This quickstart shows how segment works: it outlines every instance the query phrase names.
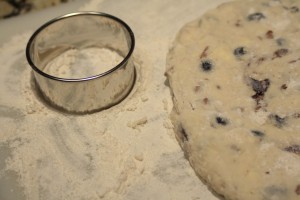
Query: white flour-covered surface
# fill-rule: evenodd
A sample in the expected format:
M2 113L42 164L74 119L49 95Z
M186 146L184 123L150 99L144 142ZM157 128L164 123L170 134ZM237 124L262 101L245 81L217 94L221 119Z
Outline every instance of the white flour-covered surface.
M108 71L120 63L124 58L116 52L106 48L88 47L90 48L78 49L71 49L64 52L49 62L43 70L46 73L57 77L64 78L83 78L92 76L100 74L104 72Z
M136 35L136 45L134 56L138 74L138 80L131 94L120 104L108 110L89 115L69 115L58 112L45 104L36 94L32 78L31 69L25 60L25 49L26 43L33 30L15 36L9 41L0 47L0 190L0 200L18 199L37 200L51 200L64 199L68 200L119 199L138 200L142 199L171 200L213 200L217 199L197 177L184 156L175 138L169 118L169 114L173 106L169 90L165 85L165 67L166 55L177 32L183 24L202 15L204 11L226 1L190 0L162 1L158 0L148 1L129 0L123 1L97 1L93 0L80 10L93 10L109 13L122 19L130 25Z

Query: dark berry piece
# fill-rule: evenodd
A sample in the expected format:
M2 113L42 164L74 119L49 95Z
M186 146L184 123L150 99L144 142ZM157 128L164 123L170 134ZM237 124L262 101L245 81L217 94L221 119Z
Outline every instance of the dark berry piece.
M255 136L259 137L263 137L265 134L263 132L256 130L251 130L251 133Z
M256 111L262 108L265 105L262 102L263 99L266 91L268 90L270 83L269 79L261 80L263 81L256 80L252 78L251 79L251 85L254 92L255 90L255 94L251 97L256 101L256 105L255 110Z
M209 60L203 60L201 63L202 70L205 71L211 71L213 67L213 65L211 61Z
M226 126L228 124L228 120L219 116L217 117L216 118L216 122L221 125Z
M297 186L295 190L295 193L298 195L300 195L300 184L298 185Z
M235 56L240 57L246 54L247 52L245 48L246 47L236 47L238 48L234 49L234 52L233 52Z
M292 13L296 13L299 12L299 8L296 6L294 6L290 8L290 12Z
M293 116L295 118L300 118L300 113L294 113Z
M289 51L288 49L282 48L283 49L279 49L274 52L273 59L279 57L279 58L286 55Z
M256 62L258 65L264 62L266 59L265 57L261 57L259 58L258 58Z
M282 124L286 123L285 122L285 118L281 118L280 116L276 115L274 117L277 123Z
M204 104L208 104L209 103L209 99L208 98L204 98L203 101Z
M274 125L279 128L281 128L284 124L285 126L286 120L286 118L285 117L281 117L276 114L272 114L268 116L270 117L269 118Z
M262 13L258 12L248 15L247 19L250 21L260 21L262 19L266 18Z
M237 20L235 24L236 27L240 27L241 25L241 20Z
M300 145L291 145L293 146L289 146L283 149L286 151L297 154L298 155L300 155Z
M251 81L252 87L252 88L256 93L256 95L264 95L264 93L268 90L270 83L269 79L265 79L261 81L251 78L252 82Z
M281 87L282 90L286 90L288 88L286 84L283 84Z
M267 31L265 35L266 35L266 38L271 39L275 38L274 37L274 35L273 31L269 30L270 31Z

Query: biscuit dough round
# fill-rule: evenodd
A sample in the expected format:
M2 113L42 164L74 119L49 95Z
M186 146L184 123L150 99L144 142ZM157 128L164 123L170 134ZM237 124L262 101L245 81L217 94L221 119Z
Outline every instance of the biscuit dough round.
M300 0L245 0L226 3L207 13L199 19L189 23L180 30L168 55L167 62L167 75L173 97L174 107L171 117L175 126L176 135L179 142L196 173L215 191L227 199L236 200L300 200L300 194L300 39L300 10Z

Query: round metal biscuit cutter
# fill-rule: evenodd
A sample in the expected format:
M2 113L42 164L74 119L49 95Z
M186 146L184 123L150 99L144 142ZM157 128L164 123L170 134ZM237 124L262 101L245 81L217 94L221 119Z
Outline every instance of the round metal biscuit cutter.
M26 52L27 60L33 70L34 77L37 87L45 100L56 107L68 112L75 113L90 113L108 108L122 101L129 93L133 87L135 80L136 73L132 58L135 42L134 34L128 25L120 19L108 14L97 12L77 12L64 15L56 18L48 22L35 31L27 43ZM49 62L66 51L72 49L83 49L88 47L106 48L116 52L124 58L120 63L104 72L83 78L62 78L45 72L45 68Z

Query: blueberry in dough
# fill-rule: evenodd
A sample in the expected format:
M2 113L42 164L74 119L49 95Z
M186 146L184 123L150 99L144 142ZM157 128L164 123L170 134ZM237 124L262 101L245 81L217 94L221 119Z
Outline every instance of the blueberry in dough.
M236 50L235 48L233 52L236 57L240 57L246 54L247 52L245 48L246 47L237 47Z
M256 93L256 95L264 95L264 94L268 89L270 84L270 80L269 79L265 79L261 81L251 78L252 82L252 88Z
M292 13L296 13L299 12L299 8L296 6L292 6L290 9L291 14Z
M260 21L262 19L266 18L262 13L258 12L248 15L247 19L250 21Z
M216 116L216 122L219 124L224 126L228 124L228 120L222 117L218 116L217 118Z
M269 118L274 125L279 128L280 128L286 124L286 118L284 117L280 117L279 115L275 114L271 114L270 113Z
M263 132L256 130L251 130L252 134L255 136L259 137L263 137L265 134Z
M203 62L202 60L201 66L203 71L211 71L213 67L213 65L211 61L209 60L204 60Z

